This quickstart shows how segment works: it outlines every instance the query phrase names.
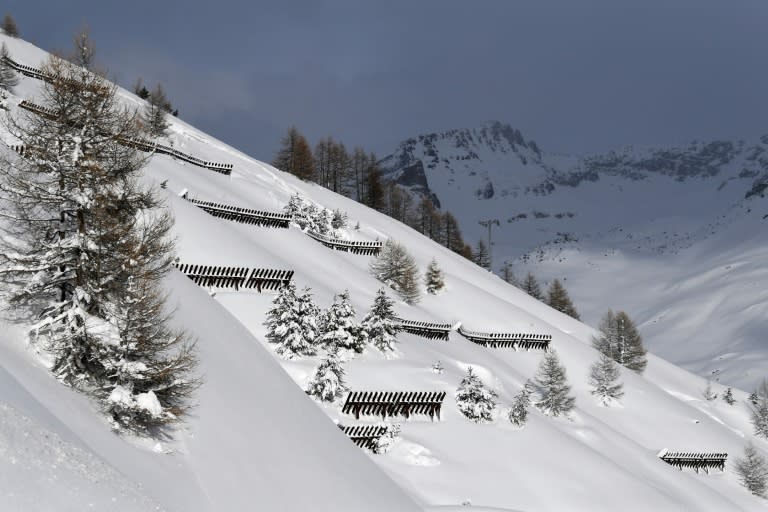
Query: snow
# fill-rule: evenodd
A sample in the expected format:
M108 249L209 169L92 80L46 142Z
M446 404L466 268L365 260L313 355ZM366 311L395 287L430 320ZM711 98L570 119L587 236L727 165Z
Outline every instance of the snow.
M151 510L140 499L168 510L200 511L258 509L335 511L496 510L552 511L559 510L764 510L764 502L744 491L732 469L732 460L752 437L744 391L734 388L735 406L700 397L706 381L652 354L644 376L623 370L624 392L621 409L601 407L591 394L586 375L598 355L590 345L595 329L553 310L393 220L313 184L305 183L251 158L173 118L170 139L176 148L207 160L234 163L230 177L155 155L145 171L148 183L168 182L165 199L176 219L175 233L180 259L190 263L292 269L297 287L310 286L319 307L326 307L346 288L358 316L368 310L380 285L368 272L369 257L330 250L297 229L268 229L213 218L176 194L185 189L204 192L206 199L263 210L280 210L297 191L315 204L348 212L350 225L362 225L354 239L394 239L406 245L422 272L434 256L445 275L447 291L436 296L424 294L419 305L394 304L396 316L415 320L466 324L477 330L551 334L577 404L570 418L550 418L532 408L525 428L512 427L504 414L524 383L535 374L542 353L482 348L453 332L446 343L399 333L397 358L389 359L373 347L345 364L346 382L352 390L446 391L441 420L397 418L402 433L386 455L367 454L348 440L334 423L351 424L337 405L317 404L302 391L323 355L279 361L265 338L264 322L274 294L218 290L214 298L176 271L166 280L175 323L197 338L203 381L188 423L171 432L158 453L156 441L115 436L87 398L56 382L25 344L20 326L0 325L0 400L115 471L106 488L127 488L133 494L117 510ZM497 393L500 412L492 423L476 424L463 417L452 398L469 364ZM708 475L676 470L656 457L661 446L673 450L728 451L727 471ZM17 478L0 472L0 488L28 500L45 499L31 474ZM1 37L13 57L26 64L38 65L44 54L26 43ZM79 487L76 498L95 502L104 492L98 483L86 482ZM15 93L34 98L40 84L25 78ZM36 443L20 439L13 442L13 450L27 450ZM57 458L41 452L36 459L50 466ZM138 105L138 99L121 91L125 104ZM51 510L55 505L42 501L39 510ZM757 440L758 449L766 454L768 445ZM443 373L431 370L441 360ZM13 414L10 424L24 424ZM379 421L363 417L359 423Z

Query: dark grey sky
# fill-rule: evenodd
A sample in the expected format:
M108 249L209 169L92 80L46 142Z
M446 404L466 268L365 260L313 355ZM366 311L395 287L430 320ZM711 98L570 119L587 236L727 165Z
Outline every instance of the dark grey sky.
M149 82L161 81L185 120L261 159L270 160L282 133L293 123L313 142L329 133L349 146L360 144L383 155L404 138L428 131L473 126L492 118L511 124L548 151L586 153L619 145L687 142L693 139L753 137L768 132L768 68L766 64L768 4L765 0L604 0L498 0L257 1L73 0L4 0L4 7L15 17L23 37L46 49L68 48L74 30L88 23L102 62L125 86L141 75Z

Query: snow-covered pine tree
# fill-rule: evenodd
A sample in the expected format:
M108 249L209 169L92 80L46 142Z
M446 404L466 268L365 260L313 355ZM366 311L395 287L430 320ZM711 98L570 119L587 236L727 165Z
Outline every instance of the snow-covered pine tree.
M491 259L489 250L484 241L481 238L473 251L473 261L479 266L487 270L491 271Z
M599 398L601 403L606 406L615 400L620 400L624 394L623 389L623 385L620 381L620 369L616 362L606 354L600 353L599 359L590 366L589 383L594 389L590 392Z
M13 92L13 88L18 84L18 78L15 71L5 60L9 55L5 42L0 47L0 89L7 90L5 91Z
M9 118L10 127L26 146L25 158L0 164L0 195L13 220L6 225L13 236L5 239L0 264L5 298L42 319L33 330L36 342L53 357L52 370L60 380L97 396L117 427L145 432L155 425L176 421L186 409L187 398L198 382L190 374L195 364L194 350L183 334L170 331L159 281L170 267L173 246L167 235L173 220L157 211L159 204L152 191L141 187L138 180L144 160L136 151L120 143L123 138L139 137L135 114L119 108L114 87L98 74L53 56L42 68L53 79L43 86L43 105L53 113L48 116L27 115L21 119ZM76 39L76 62L93 57L93 50L85 32Z
M369 268L372 275L395 290L402 299L408 304L415 304L419 299L418 268L412 255L409 254L404 246L395 240L387 239L379 255L370 263Z
M705 389L702 394L704 398L708 401L712 401L716 400L718 396L714 391L713 393L711 380L708 379L706 385Z
M754 406L758 405L759 400L759 396L757 392L753 390L748 397L748 401Z
M318 308L313 303L310 291L307 287L301 295L297 295L294 282L290 282L283 287L273 301L273 307L268 311L265 323L267 330L267 340L277 345L276 350L277 354L287 359L292 359L316 354L318 338L317 325Z
M573 304L566 290L562 285L559 279L554 279L548 291L547 304L551 307L578 320L581 319Z
M523 427L527 421L529 408L531 403L532 385L530 381L526 381L521 390L514 398L508 417L509 421L514 425L519 427Z
M8 13L6 13L3 19L1 28L5 35L10 37L19 38L19 33L17 25L13 17Z
M348 218L346 213L338 209L333 211L333 217L331 223L331 225L334 230L339 229L346 227L348 222Z
M544 297L539 284L536 278L532 273L528 272L522 283L520 284L520 288L531 296L538 300L543 301Z
M764 379L761 384L757 392L757 398L756 403L751 408L751 418L756 435L768 439L768 379Z
M456 391L455 396L456 403L459 410L464 416L473 421L479 423L493 421L493 413L496 407L496 403L497 393L493 390L486 387L470 366Z
M382 425L385 429L381 437L378 438L374 444L373 452L377 454L383 454L390 450L396 441L400 433L401 428L399 424L386 423Z
M155 88L151 91L146 101L145 109L142 114L142 119L145 125L147 132L153 137L158 138L168 135L168 130L170 127L167 117L168 112L170 109L170 103L167 98L161 84L158 83Z
M322 401L327 402L333 402L344 395L349 389L346 385L344 379L344 371L339 356L338 351L335 347L331 347L326 356L316 370L308 385L306 393L317 398Z
M733 396L732 389L731 387L728 387L722 396L723 400L729 405L731 405L735 404L735 400Z
M745 448L743 457L737 458L735 464L736 470L743 485L754 495L765 498L768 493L768 463L764 457L760 454L751 442L748 442Z
M575 398L569 395L571 387L567 384L566 368L561 365L556 352L551 349L544 357L539 366L535 381L536 386L540 395L540 399L536 403L537 407L546 414L556 417L562 414L566 414L572 410L575 402Z
M425 281L427 292L430 294L435 295L444 288L444 278L442 270L438 266L436 259L433 258L428 266L425 276Z
M625 312L621 311L615 313L610 309L604 316L599 326L600 335L593 339L593 346L600 351L608 355L620 364L638 373L642 374L647 364L646 351L642 343L642 338L634 323Z
M362 325L362 329L365 333L368 341L379 350L386 353L394 350L397 341L396 336L400 329L393 307L394 303L386 294L385 290L382 288L377 291L376 296L369 312L363 320Z
M321 335L319 340L322 345L336 349L362 353L366 343L366 337L364 329L355 319L355 311L350 301L350 296L347 289L334 298L333 304L321 314L319 325Z

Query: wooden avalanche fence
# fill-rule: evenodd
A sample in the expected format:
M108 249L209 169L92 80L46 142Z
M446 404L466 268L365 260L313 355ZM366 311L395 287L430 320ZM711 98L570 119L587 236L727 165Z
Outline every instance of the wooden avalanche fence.
M351 241L333 238L310 231L306 233L312 238L326 246L335 250L357 254L368 255L378 255L383 245L382 241Z
M465 330L460 325L458 332L463 336L474 343L481 345L488 348L512 348L516 350L524 349L527 350L540 350L547 351L551 342L552 336L547 334L513 333L483 333Z
M376 449L376 442L383 436L386 431L386 427L379 425L365 425L345 426L339 425L339 427L357 446L375 451Z
M283 213L249 209L238 207L220 203L216 203L189 198L186 194L183 198L194 204L213 216L236 222L261 226L265 227L284 228L288 228L291 216Z
M288 284L292 278L294 271L290 270L264 269L259 268L215 266L183 264L180 263L176 265L178 269L197 284L204 287L225 288L233 288L237 291L244 289L255 289L259 292L266 290L276 290Z
M361 415L372 416L381 416L383 420L388 417L403 416L407 419L416 414L428 415L431 420L440 419L441 408L446 392L389 392L353 391L348 394L341 413L354 414L355 418L359 419Z
M3 59L8 66L20 73L31 78L48 82L52 82L52 77L49 75L36 68L19 63L14 60L9 56L4 56Z
M709 469L717 469L724 471L727 457L727 453L711 453L689 452L669 452L663 449L659 456L664 462L676 467L682 471L683 468L693 468L697 474L701 468L709 475Z
M401 329L405 332L430 339L448 341L450 332L452 328L451 324L445 324L425 322L401 319L397 319Z

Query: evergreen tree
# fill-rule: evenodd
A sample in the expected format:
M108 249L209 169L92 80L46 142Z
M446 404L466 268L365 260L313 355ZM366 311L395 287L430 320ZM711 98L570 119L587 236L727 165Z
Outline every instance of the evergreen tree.
M514 286L518 286L520 285L517 279L512 270L512 266L510 262L505 261L501 268L501 273L500 275L504 281Z
M750 403L754 406L758 406L757 405L759 401L759 397L758 392L754 391L749 395L748 399Z
M575 308L566 290L562 285L559 279L554 279L548 291L547 304L551 307L578 320L581 319Z
M366 189L367 191L365 204L371 208L378 211L383 211L385 204L384 198L385 194L380 170L377 165L373 162L366 173Z
M755 430L755 434L761 437L768 439L768 380L763 380L757 394L758 395L756 403L751 408L752 422Z
M434 295L444 288L444 279L442 270L438 266L436 259L433 258L430 263L425 274L425 282L428 293Z
M13 93L13 89L18 83L18 78L14 69L7 63L6 58L10 55L4 42L0 47L0 88Z
M321 315L320 330L320 343L326 346L355 352L362 353L366 343L365 334L361 326L355 319L355 311L350 301L348 289L336 296L333 304Z
M512 406L508 416L510 422L515 426L522 427L526 424L528 416L528 412L531 402L532 383L527 380L520 392L514 397Z
M369 312L364 319L362 323L362 328L368 341L378 349L383 352L390 352L394 350L395 346L397 333L400 331L400 326L396 315L393 308L394 303L386 294L383 288L379 289Z
M538 300L543 301L544 299L540 286L538 282L533 274L529 272L521 284L521 289L530 295Z
M593 346L603 353L609 356L622 365L638 373L642 374L647 364L646 351L642 343L642 339L634 323L625 312L621 311L617 313L609 310L603 318L599 327L600 335L593 339Z
M387 423L382 425L385 429L383 434L375 441L373 452L377 454L383 454L389 451L389 450L396 441L399 436L401 428L399 424Z
M493 421L493 413L496 407L496 400L497 396L496 392L491 389L486 387L480 379L473 371L472 367L469 367L467 372L456 391L455 396L457 406L459 410L465 417L478 423Z
M743 457L736 459L735 467L742 483L751 493L757 496L765 498L768 493L768 463L765 458L761 455L750 441L745 447L744 453Z
M317 318L319 311L312 301L310 291L307 287L301 295L297 295L294 282L290 282L280 290L280 292L274 300L272 308L268 311L265 323L267 330L267 340L277 345L276 353L287 359L292 359L316 354L317 334Z
M480 239L473 253L473 261L479 266L487 270L491 271L491 261L490 254L488 248L482 239Z
M170 108L170 103L167 98L161 84L158 84L152 91L147 99L147 103L142 114L142 120L149 135L156 138L166 136L170 127L167 117L168 111Z
M708 401L713 401L717 399L718 395L712 391L711 379L710 381L708 378L707 383L705 389L703 393L703 397Z
M44 117L29 113L20 119L9 118L10 127L26 147L25 159L0 164L0 200L9 209L8 236L3 238L0 254L0 276L5 285L2 291L7 301L42 319L33 329L34 342L51 355L53 372L61 381L94 395L110 416L115 428L146 432L153 427L178 420L187 408L187 400L198 381L190 376L196 362L193 346L186 342L185 335L169 329L160 280L170 268L174 247L167 236L173 220L160 212L155 192L140 185L140 171L145 161L137 151L119 143L118 137L140 137L134 114L119 107L115 88L100 75L53 56L42 68L52 79L42 87L42 103L52 114ZM92 57L92 47L86 37L78 37L77 54Z
M546 414L556 417L562 414L566 414L572 410L574 406L575 398L569 395L571 387L567 384L566 368L561 365L556 353L553 349L546 354L539 366L535 381L538 391L540 395L540 399L536 402L536 406Z
M15 21L12 16L8 12L4 16L2 24L2 30L4 34L10 37L19 38L19 33L18 28Z
M607 406L614 400L619 400L624 395L623 390L623 384L619 381L620 377L620 369L616 362L606 354L600 353L599 359L590 367L589 383L593 388L591 393L599 398L602 404Z
M735 400L732 393L732 388L728 387L724 394L722 396L723 400L729 405L733 405L735 404Z
M148 99L150 95L149 91L143 83L143 80L140 76L136 81L133 87L133 91L135 95L144 100Z
M279 169L292 174L304 180L311 180L314 176L314 162L311 149L306 139L295 127L291 127L286 135L281 141L281 146L272 165Z
M404 246L398 242L388 239L385 243L379 255L370 263L369 268L374 277L391 287L408 304L415 304L419 299L418 268L413 257L409 254Z
M317 398L322 401L327 402L333 402L337 399L342 397L349 389L344 382L344 371L336 347L329 350L326 356L316 370L308 385L306 393Z

